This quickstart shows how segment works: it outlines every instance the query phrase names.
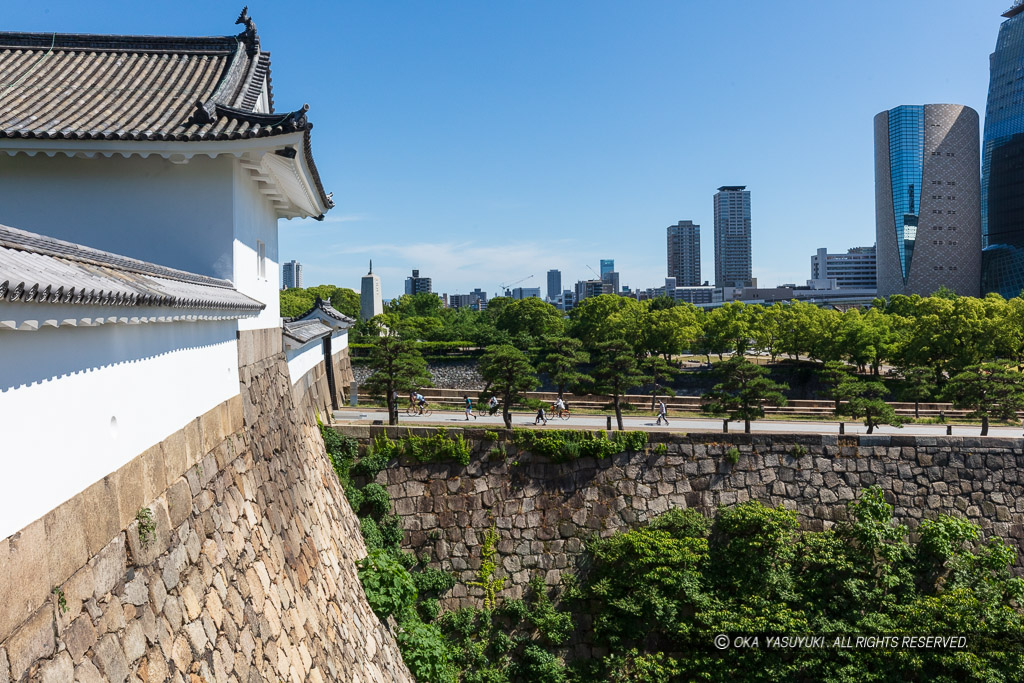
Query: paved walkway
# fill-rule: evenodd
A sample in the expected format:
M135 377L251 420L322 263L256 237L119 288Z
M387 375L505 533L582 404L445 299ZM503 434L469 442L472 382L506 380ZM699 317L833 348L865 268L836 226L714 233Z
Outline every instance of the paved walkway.
M722 420L710 418L672 418L668 428L655 425L655 417L623 416L624 427L630 430L645 429L661 431L707 431L722 432ZM817 434L839 434L839 422L762 420L751 423L751 431L755 433ZM464 412L438 411L427 417L407 416L403 409L399 417L399 425L490 426L503 426L501 415L485 416L466 422ZM924 436L942 436L946 434L946 425L908 424L901 428L886 426L877 427L873 433ZM336 412L336 419L341 422L368 423L378 419L387 422L387 411L374 407L363 408L348 408ZM548 427L597 429L606 427L606 415L574 415L569 420L553 419L548 421ZM989 437L1024 437L1021 427L990 426ZM953 436L980 436L980 425L954 425L952 429ZM533 426L535 413L513 412L513 427ZM861 422L845 422L845 429L848 434L864 434L868 430ZM743 432L743 422L730 422L729 433Z

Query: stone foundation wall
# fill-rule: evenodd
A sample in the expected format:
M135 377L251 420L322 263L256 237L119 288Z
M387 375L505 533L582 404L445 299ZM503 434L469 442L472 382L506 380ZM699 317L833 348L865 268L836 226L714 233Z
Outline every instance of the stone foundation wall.
M448 607L478 604L481 589L465 587L476 579L484 533L493 525L499 533L499 576L506 577L505 597L519 597L531 576L540 573L550 586L559 583L563 571L574 571L586 539L631 528L671 508L697 508L710 515L720 506L755 500L797 511L805 528L820 529L846 518L846 506L864 487L880 485L897 518L914 530L922 520L946 513L968 517L988 534L996 534L1020 548L1024 540L1024 440L1014 439L948 437L744 435L651 433L647 452L621 454L605 460L586 458L559 465L506 444L505 457L491 452L495 444L483 437L483 430L464 430L475 449L470 465L395 463L376 477L386 486L406 530L404 546L418 555L431 552L437 566L454 572L460 581L448 600ZM385 430L394 440L406 434L408 428L348 427L339 430L368 444L372 434ZM732 447L741 453L735 465L729 463L724 454ZM429 430L413 428L412 432L425 436Z
M390 631L368 608L353 563L366 553L359 530L323 449L312 413L313 395L302 394L297 407L278 329L239 334L241 394L196 420L24 530L0 542L0 683L30 681L173 681L183 683L234 681L411 681ZM140 533L139 510L149 509L153 531Z

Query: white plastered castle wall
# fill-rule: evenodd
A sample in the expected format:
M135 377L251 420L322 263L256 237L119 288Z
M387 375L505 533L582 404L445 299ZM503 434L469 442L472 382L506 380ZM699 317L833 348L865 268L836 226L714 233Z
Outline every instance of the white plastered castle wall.
M0 330L0 344L6 359L0 366L0 456L6 476L0 478L0 539L16 532L179 429L198 416L239 393L238 362L236 338L237 320L130 324L109 323L93 327L48 327L37 330ZM6 306L34 306L15 302Z
M239 329L253 329L280 326L280 305L279 301L280 275L278 248L278 220L271 204L259 190L259 186L237 162L233 167L232 186L233 216L233 272L230 277L239 291L265 304L265 308L259 316L239 321ZM259 263L259 242L264 244L264 262L262 274Z

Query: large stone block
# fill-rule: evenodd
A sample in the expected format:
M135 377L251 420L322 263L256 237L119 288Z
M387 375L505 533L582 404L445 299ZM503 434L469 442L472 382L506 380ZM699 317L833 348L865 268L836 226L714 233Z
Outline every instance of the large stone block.
M72 498L53 510L44 517L46 537L50 541L47 546L48 552L49 579L52 584L62 584L87 562L89 554L83 527L86 522L84 515L84 498L80 495Z
M44 519L40 519L19 532L0 542L0 596L4 596L3 606L0 610L0 642L10 635L19 624L48 601L50 593L49 560L51 540L46 536ZM12 670L14 653L8 652L12 659Z
M112 474L88 487L82 494L83 510L82 508L84 534L89 555L95 555L123 528L120 524L118 477Z
M34 613L7 641L6 647L10 665L10 675L13 681L19 681L32 665L40 659L51 656L55 651L55 644L52 606L48 605Z

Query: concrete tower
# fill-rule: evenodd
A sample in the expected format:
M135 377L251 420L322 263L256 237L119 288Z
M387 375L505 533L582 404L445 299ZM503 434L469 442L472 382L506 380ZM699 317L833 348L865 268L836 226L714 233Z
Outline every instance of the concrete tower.
M668 265L667 276L676 278L676 285L682 287L701 286L700 245L700 226L688 220L667 227L667 257Z
M979 116L972 108L954 104L902 105L880 113L874 119L875 160L877 292L881 296L900 294L927 296L944 286L963 296L978 296L980 291L981 245L979 135Z
M368 274L362 277L361 282L361 297L360 316L362 320L366 320L370 318L383 313L380 278L372 272L372 261L371 259Z
M714 196L715 287L742 287L747 285L752 277L751 214L750 193L744 186L722 186Z

